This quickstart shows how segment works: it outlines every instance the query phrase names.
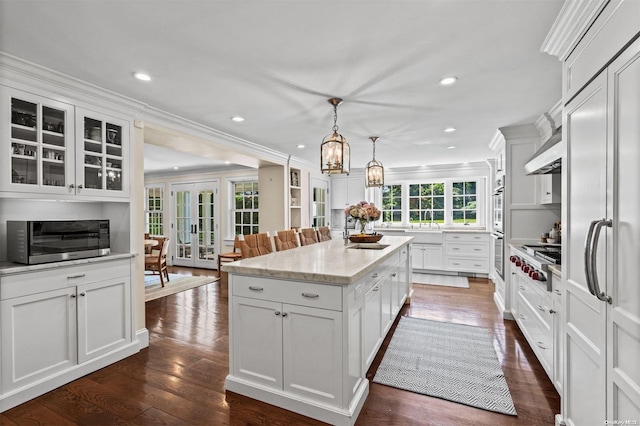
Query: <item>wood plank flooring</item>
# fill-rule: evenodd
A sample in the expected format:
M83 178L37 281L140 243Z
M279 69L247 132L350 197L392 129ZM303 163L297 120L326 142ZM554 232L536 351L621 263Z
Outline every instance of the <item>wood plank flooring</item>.
M318 425L323 423L224 390L224 380L228 372L228 303L217 282L146 303L146 322L150 335L150 347L135 355L59 388L33 400L0 414L0 425L151 425ZM517 411L518 417L504 415L372 383L369 395L356 424L361 425L554 425L554 414L559 413L560 399L552 384L513 321L503 321L492 300L493 286L487 279L470 279L470 289L422 285L414 285L414 294L411 305L403 308L402 315L485 327L489 329ZM390 332L367 375L372 380L390 339ZM199 275L216 275L215 271L174 268L171 272Z

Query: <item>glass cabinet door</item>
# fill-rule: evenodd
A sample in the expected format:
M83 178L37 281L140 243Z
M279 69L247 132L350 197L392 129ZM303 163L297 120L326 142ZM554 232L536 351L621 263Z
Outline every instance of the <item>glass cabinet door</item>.
M77 138L81 143L80 149L77 149L77 174L78 194L100 193L102 195L112 195L121 196L128 193L125 177L126 163L126 153L128 138L128 124L120 120L103 116L97 113L86 111L80 111L77 118L78 122L81 123Z
M3 92L2 101L4 105L3 111L9 106L7 113L2 118L2 122L10 124L4 128L10 129L7 136L3 131L3 138L8 136L8 162L3 161L3 169L8 171L2 177L3 187L13 190L35 192L67 193L73 178L73 168L70 164L73 160L73 143L68 134L73 121L73 106L18 91L12 92L5 88Z

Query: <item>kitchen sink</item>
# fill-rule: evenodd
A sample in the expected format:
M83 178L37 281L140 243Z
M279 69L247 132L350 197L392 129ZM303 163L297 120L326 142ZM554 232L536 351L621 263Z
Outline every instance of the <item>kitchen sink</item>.
M389 244L373 243L355 243L347 246L347 248L352 249L383 249L390 246Z

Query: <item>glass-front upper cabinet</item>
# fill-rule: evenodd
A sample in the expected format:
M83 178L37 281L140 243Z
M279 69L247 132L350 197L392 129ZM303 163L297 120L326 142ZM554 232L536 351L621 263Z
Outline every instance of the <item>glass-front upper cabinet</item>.
M128 157L129 123L123 120L80 108L76 108L76 121L78 125L76 137L76 175L77 193L82 194L93 194L105 196L127 196L129 192L128 185Z
M1 86L2 94L2 116L0 120L2 127L0 146L2 146L0 186L5 190L23 192L41 192L66 194L74 180L73 160L73 106L68 104Z

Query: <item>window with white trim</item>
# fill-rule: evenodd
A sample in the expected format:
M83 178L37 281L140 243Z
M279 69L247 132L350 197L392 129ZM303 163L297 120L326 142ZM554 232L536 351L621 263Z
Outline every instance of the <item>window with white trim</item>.
M259 208L258 181L245 181L232 183L234 194L234 208L232 212L233 222L234 235L247 235L259 232L259 221L258 223Z
M453 223L471 224L475 224L477 219L477 202L476 193L477 185L475 181L464 181L460 182L453 182L452 187L452 219Z
M164 204L163 200L164 194L164 188L161 186L149 186L145 188L145 229L148 234L153 235L164 235Z
M382 188L382 221L391 224L402 224L402 185L384 185Z

